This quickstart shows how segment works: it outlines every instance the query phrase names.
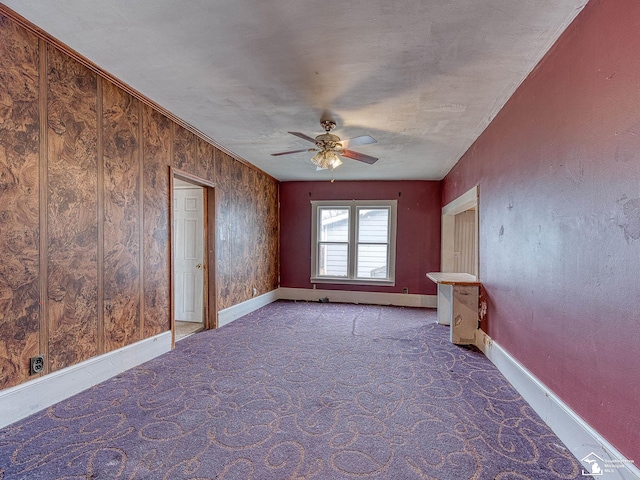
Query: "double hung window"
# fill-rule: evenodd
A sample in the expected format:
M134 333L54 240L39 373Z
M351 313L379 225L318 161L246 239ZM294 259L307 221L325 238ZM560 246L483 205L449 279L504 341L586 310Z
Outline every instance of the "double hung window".
M393 285L395 270L395 243L397 200L389 201L312 201L312 283L348 283Z

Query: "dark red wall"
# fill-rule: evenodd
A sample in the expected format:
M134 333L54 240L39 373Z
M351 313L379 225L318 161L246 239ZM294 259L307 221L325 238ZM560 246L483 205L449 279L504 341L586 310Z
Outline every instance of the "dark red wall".
M397 223L396 272L396 286L390 287L318 284L316 288L401 293L407 287L410 294L436 294L435 285L426 278L426 272L439 270L440 256L441 189L440 182L424 181L410 181L324 182L283 182L280 186L281 210L281 287L312 288L310 281L311 251L311 200L398 200Z
M640 265L640 3L636 0L591 0L582 12L468 152L443 181L443 201L444 205L478 183L480 188L480 271L490 301L488 328L491 337L512 354L627 457L640 462Z

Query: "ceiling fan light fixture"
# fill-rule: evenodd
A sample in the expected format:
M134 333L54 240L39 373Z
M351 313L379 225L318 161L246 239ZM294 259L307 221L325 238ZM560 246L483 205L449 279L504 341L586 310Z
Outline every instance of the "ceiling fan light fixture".
M334 153L334 157L331 164L331 168L334 169L338 167L343 163L338 156Z
M341 156L369 164L375 163L378 159L374 157L351 150L351 147L376 143L375 139L369 135L363 135L342 141L339 137L330 133L335 127L335 122L325 119L320 122L326 133L312 137L300 132L287 132L297 137L315 144L315 148L308 149L309 152L317 152L311 159L312 164L316 166L318 170L334 169L342 165ZM306 151L305 149L294 150L270 154L274 156L293 154Z
M325 152L320 151L316 153L315 153L311 159L311 162L319 168L322 169L327 168L323 166L323 153Z
M337 153L331 150L323 150L318 152L311 158L311 162L315 165L321 169L327 169L329 168L334 169L341 165L342 163Z

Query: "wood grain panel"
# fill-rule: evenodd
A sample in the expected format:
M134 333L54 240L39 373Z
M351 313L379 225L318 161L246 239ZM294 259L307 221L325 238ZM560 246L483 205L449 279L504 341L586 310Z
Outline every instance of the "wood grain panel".
M251 298L253 287L260 294L270 291L277 287L278 266L278 231L277 182L269 177L246 167L224 153L216 159L216 229L217 233L216 246L218 298L218 308L223 309Z
M261 246L256 243L256 233L259 225L255 224L255 200L252 196L260 193L253 190L252 178L248 169L244 168L241 164L234 162L232 170L232 183L231 187L232 197L232 203L230 223L231 237L233 241L231 250L232 268L232 278L230 296L231 304L250 298L256 280L253 274L253 262L260 261L259 254ZM250 190L253 195L246 195Z
M48 90L47 95L48 151L47 202L48 260L47 279L49 346L49 367L52 372L97 355L97 134L97 82L95 74L52 47L48 47Z
M196 136L192 133L182 127L175 125L174 132L174 154L173 164L174 168L181 170L192 175L196 175Z
M215 161L216 149L214 146L198 137L196 137L197 148L196 151L196 175L201 178L215 183Z
M215 152L214 171L215 173L216 187L219 187L225 191L229 189L232 182L232 171L235 162L233 158L220 150L216 149Z
M0 339L0 389L22 383L29 375L29 358L39 353L39 174L38 170L39 152L39 76L38 72L39 58L38 39L0 14Z
M140 233L139 202L139 163L140 147L139 130L140 102L110 83L104 82L103 97L103 133L104 194L104 351L110 351L127 345L140 339L140 308L141 294L139 286Z
M217 151L215 166L216 187L215 191L216 199L216 210L215 214L216 234L216 275L218 292L217 293L217 308L221 310L230 306L230 291L232 282L231 257L232 240L231 236L232 192L229 187L233 159L223 152Z
M170 301L169 280L170 276L169 225L169 170L171 146L171 121L146 105L143 109L144 163L144 228L144 303L145 307L144 338L146 338L170 329Z
M278 287L279 265L279 233L278 182L271 177L252 170L251 174L255 179L255 190L258 194L256 209L256 243L261 246L260 259L255 264L253 275L256 280L255 284L258 295L268 292Z

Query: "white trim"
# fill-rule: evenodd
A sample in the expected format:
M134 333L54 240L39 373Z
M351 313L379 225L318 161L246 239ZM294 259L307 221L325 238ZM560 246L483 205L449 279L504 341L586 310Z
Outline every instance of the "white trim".
M452 201L448 204L442 208L442 215L454 215L461 213L470 209L477 205L478 193L478 186L474 186L469 190Z
M318 301L323 298L328 298L330 302L336 302L362 304L389 305L399 306L433 308L437 307L437 295L423 295L394 293L351 291L312 289L280 287L278 290L278 299L310 301Z
M266 293L222 310L218 311L218 328L228 324L237 319L273 302L279 298L277 294L278 290L273 290Z
M155 336L79 363L13 387L0 391L0 410L2 414L0 421L0 428L4 427L66 399L125 371L152 359L171 350L171 332L167 331Z
M311 283L330 283L370 285L378 284L395 286L395 280L397 217L397 211L398 199L390 200L310 200L312 209L311 216L312 220L311 239ZM387 278L375 280L357 277L357 262L359 218L358 212L360 208L377 208L387 208L389 212L387 243L388 247L387 264ZM339 277L337 282L335 277L322 276L318 274L320 269L318 262L318 246L320 242L318 235L318 210L327 207L334 207L348 209L349 213L344 216L348 223L349 232L347 241L339 242L327 242L325 243L343 244L347 246L347 277Z
M475 220L476 270L475 275L480 280L479 259L479 211L478 206L479 192L479 188L477 185L458 197L442 208L441 239L441 272L454 272L454 254L455 216L472 208L475 208Z
M640 479L640 469L623 456L619 451L606 440L519 362L482 331L478 330L476 336L476 345L507 379L568 448L577 459L583 459L592 452L606 461L614 462L627 468L613 468L613 473L607 473L604 478L620 480L635 480ZM585 464L585 469L589 466Z
M384 279L377 280L375 279L353 278L339 277L330 277L311 277L309 281L313 284L344 284L377 286L395 286L395 281L392 281Z
M237 319L273 302L280 299L289 300L312 301L318 301L322 298L328 298L330 302L337 302L361 304L391 305L398 306L432 308L437 308L437 296L433 295L400 294L396 293L362 292L279 287L280 288L225 309L218 312L218 326L221 327L228 324Z

